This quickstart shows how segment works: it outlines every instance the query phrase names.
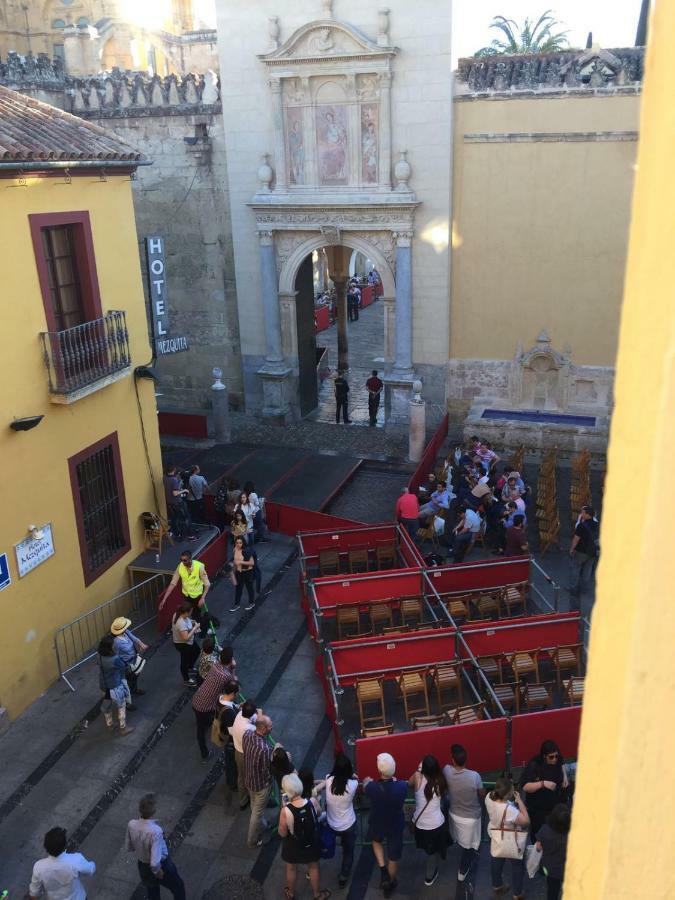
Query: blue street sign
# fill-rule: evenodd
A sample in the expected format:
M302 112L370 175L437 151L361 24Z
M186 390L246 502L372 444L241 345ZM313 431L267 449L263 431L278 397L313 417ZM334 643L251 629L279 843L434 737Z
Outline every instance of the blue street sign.
M9 570L8 559L6 554L0 554L0 591L11 584L11 578Z

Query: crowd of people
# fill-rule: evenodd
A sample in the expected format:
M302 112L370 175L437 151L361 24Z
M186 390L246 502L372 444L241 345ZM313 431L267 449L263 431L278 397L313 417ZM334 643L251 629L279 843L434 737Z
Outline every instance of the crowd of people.
M346 294L348 322L358 321L362 302L362 288L367 287L372 287L378 296L381 289L382 282L378 271L374 268L365 276L354 276L349 279ZM334 287L317 292L315 299L315 307L327 307L329 311L330 323L334 324L338 319L337 293Z
M456 897L473 898L480 865L480 848L485 834L490 844L490 881L495 897L511 892L514 900L525 898L525 877L541 871L546 878L547 900L560 900L571 816L572 786L556 742L547 740L523 770L517 790L511 777L503 775L487 790L479 773L468 767L467 751L459 744L452 744L445 766L434 755L425 755L408 778L397 778L395 759L386 751L377 756L377 778L359 779L347 755L337 752L331 771L319 780L310 769L296 768L288 751L270 738L274 723L250 698L242 702L232 649L228 647L210 667L193 701L198 741L204 760L213 752L205 747L207 733L223 754L227 792L238 797L240 811L250 810L246 841L248 848L258 848L278 834L285 875L284 900L295 899L299 867L305 869L315 900L327 900L332 891L322 887L321 860L334 857L338 840L342 848L337 880L338 888L347 886L352 873L357 835L357 808L367 814L366 842L370 844L379 870L379 884L385 898L395 893L407 826L424 861L424 885L434 885L452 843L459 848ZM151 899L159 898L161 886L180 900L186 898L184 883L168 850L163 830L156 818L156 798L150 793L139 800L139 817L128 821L126 849L135 854L140 877ZM29 896L79 900L86 895L79 876L94 874L96 864L78 853L66 853L67 837L63 828L51 828L44 838L46 857L35 863ZM410 819L404 810L410 794L414 804ZM510 863L510 885L503 880L506 863Z

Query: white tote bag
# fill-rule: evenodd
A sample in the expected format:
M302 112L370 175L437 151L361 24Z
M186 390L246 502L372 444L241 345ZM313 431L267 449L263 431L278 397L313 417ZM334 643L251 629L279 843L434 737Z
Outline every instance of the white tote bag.
M527 873L531 879L535 877L540 867L543 854L543 852L537 848L536 844L529 844L527 847L525 856Z
M491 843L491 856L495 858L518 859L523 859L528 836L526 831L519 831L512 827L505 827L506 805L499 828L489 828Z

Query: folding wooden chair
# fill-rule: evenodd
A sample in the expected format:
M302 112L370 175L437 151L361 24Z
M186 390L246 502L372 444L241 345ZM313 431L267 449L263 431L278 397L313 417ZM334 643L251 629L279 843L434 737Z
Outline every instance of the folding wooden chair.
M144 546L145 550L155 550L161 557L162 545L165 538L174 547L174 542L167 521L159 515L149 512L143 512L141 517L144 528Z
M492 618L495 614L498 619L501 611L500 602L500 591L481 592L473 602L481 618Z
M388 569L392 569L397 567L397 556L395 546L390 544L378 544L376 547L376 557L378 568L379 570Z
M461 706L447 711L447 716L449 720L450 724L464 724L481 720L485 718L485 702L469 706Z
M376 632L378 626L387 627L391 627L394 625L392 607L390 603L385 602L381 603L375 603L370 605L370 619L373 632Z
M394 733L394 726L391 724L386 724L384 725L361 729L361 734L363 738L388 736Z
M383 635L397 633L409 633L411 629L409 625L394 625L392 626L387 626L383 627L382 632Z
M338 575L340 571L340 565L339 554L337 550L330 548L319 550L318 555L318 562L319 572L321 576L330 575Z
M520 607L521 615L524 615L526 610L526 596L528 588L527 582L523 582L504 586L502 591L502 595L501 599L507 611L507 615L511 616L514 608Z
M496 716L498 709L494 699L498 700L501 706L507 713L512 712L516 706L516 683L498 683L490 686L495 697L490 696L490 701L493 712Z
M525 682L521 684L521 701L524 705L527 711L547 709L553 707L553 697L551 689L552 683L537 683ZM519 712L519 705L517 702L517 708Z
M431 521L427 526L420 526L417 531L416 536L416 540L420 545L427 541L431 542L432 551L438 550L440 547L439 541L434 526L433 517Z
M413 622L420 622L422 618L422 600L418 597L412 597L410 598L401 598L400 603L400 609L401 619L403 624L408 624L409 620Z
M432 670L431 674L436 690L439 710L443 710L444 705L443 698L443 691L456 691L457 695L457 702L460 706L463 705L463 691L462 686L461 663L453 663L435 666Z
M469 594L459 594L457 595L447 595L441 597L451 617L456 620L470 620L470 602L473 595Z
M540 649L526 651L520 651L510 654L504 654L515 675L516 681L520 681L525 676L534 674L536 683L540 681L539 672L539 659Z
M403 697L406 721L414 715L420 714L428 716L430 714L426 675L427 675L426 669L421 671L405 672L400 675L398 679L398 684ZM417 705L413 706L409 699L418 697Z
M366 679L356 682L356 694L359 708L360 722L362 730L368 727L386 727L382 678L375 678L371 679ZM379 708L379 712L366 715L365 706L374 704ZM369 725L373 722L373 726Z
M412 730L428 730L433 728L442 726L445 722L446 718L444 714L437 715L413 717L411 720L411 724Z
M552 661L556 669L556 676L559 689L561 685L561 677L563 672L580 677L581 675L583 644L574 644L572 645L563 645L558 647L552 648L548 651Z
M355 547L348 550L348 564L349 572L352 573L368 572L369 566L368 547Z
M567 703L571 706L583 703L585 682L585 678L571 676L570 678L563 681L563 703Z
M494 680L502 681L502 669L504 660L502 654L498 654L493 656L479 657L477 659L478 665L490 682Z
M360 635L360 610L358 605L337 606L336 613L336 621L337 625L338 639L342 639L349 634L356 635Z

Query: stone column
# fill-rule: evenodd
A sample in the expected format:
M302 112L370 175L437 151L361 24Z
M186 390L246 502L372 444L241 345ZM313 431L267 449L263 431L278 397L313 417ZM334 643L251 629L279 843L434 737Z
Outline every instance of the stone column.
M281 79L275 77L269 81L272 94L273 119L274 127L274 148L276 183L275 189L284 193L287 189L287 170L284 123Z
M380 152L379 169L379 184L381 188L388 191L391 189L391 72L385 72L380 77L380 97L379 148Z
M331 246L326 248L326 253L330 277L333 282L336 292L338 317L337 321L338 353L338 372L342 373L348 370L349 364L347 325L347 310L346 289L348 281L348 271L350 251L346 248L341 246Z
M227 387L222 382L222 370L214 367L213 374L215 381L211 388L211 402L213 415L214 431L214 436L216 443L228 443L231 439L231 432L229 414L229 400Z
M413 399L409 401L409 460L417 462L422 458L426 442L426 416L425 403L421 397L422 383L416 380L413 384Z
M288 390L288 381L291 371L285 362L282 350L281 317L280 312L273 232L269 231L258 232L260 244L261 277L265 338L266 348L264 365L258 371L262 381L264 402L263 416L284 423L289 415Z
M412 258L411 248L413 233L409 232L395 232L394 236L396 243L396 319L395 356L393 374L399 377L408 378L412 376Z

